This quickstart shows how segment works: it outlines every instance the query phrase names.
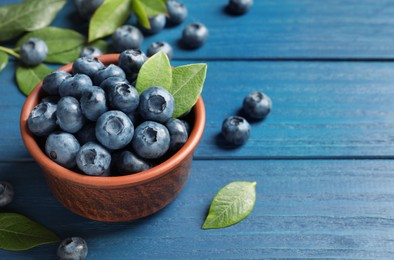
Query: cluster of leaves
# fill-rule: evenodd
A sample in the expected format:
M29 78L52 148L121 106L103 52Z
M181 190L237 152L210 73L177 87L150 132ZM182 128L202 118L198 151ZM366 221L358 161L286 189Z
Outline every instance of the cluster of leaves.
M150 27L148 17L162 13L166 13L166 0L105 0L101 6L97 9L89 21L89 30L87 36L70 29L52 27L48 27L65 4L67 0L27 0L21 3L4 6L0 8L0 42L12 40L24 34L16 43L15 49L0 46L0 72L5 68L9 60L9 55L19 58L18 49L28 38L35 37L45 41L48 47L48 54L44 63L62 64L70 63L79 57L81 51L84 46L93 46L98 48L105 54L108 50L108 43L103 38L111 34L119 27L125 23L128 18L132 13L136 15L141 25L148 28ZM16 71L16 78L18 86L24 95L28 95L34 87L41 80L53 70L44 64L33 67L28 67L19 62Z

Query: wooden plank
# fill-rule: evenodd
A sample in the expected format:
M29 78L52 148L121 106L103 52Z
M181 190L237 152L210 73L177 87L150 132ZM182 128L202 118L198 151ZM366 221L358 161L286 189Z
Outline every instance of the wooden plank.
M394 198L394 162L390 160L290 160L228 161L194 161L190 177L184 189L175 201L157 214L140 220L124 223L102 223L85 219L75 215L64 208L52 197L36 164L32 163L0 163L0 179L9 181L15 185L16 195L14 202L1 210L22 213L50 228L62 237L71 236L81 236L87 240L89 247L89 258L94 259L181 259L204 259L208 258L243 259L281 258L292 259L318 258L323 259L390 259L394 252L394 207L392 202ZM256 181L257 198L255 207L251 215L242 222L226 229L208 230L200 230L213 196L223 185L236 180ZM0 259L53 259L57 245L54 244L20 252L11 252L0 250Z
M205 133L195 154L197 159L234 158L287 158L354 157L391 157L394 153L393 137L394 117L394 89L391 84L394 80L394 70L390 63L326 62L328 63L312 62L209 62L208 73L203 93L207 114L207 119ZM13 66L12 62L3 73L1 78L2 86L0 90L0 121L3 125L0 129L0 160L24 161L31 160L22 142L19 131L19 120L20 110L25 98L14 85L12 76ZM243 98L251 91L263 91L273 99L273 111L264 122L252 122L251 139L243 146L235 150L226 144L220 134L222 121L227 117L237 113L241 107ZM195 61L174 62L175 65L190 63Z
M142 48L145 52L151 42L159 40L166 40L173 46L176 59L188 59L192 58L205 59L241 59L290 58L295 59L299 58L322 59L326 58L353 59L394 59L394 18L394 3L389 0L365 0L361 1L351 0L338 0L322 1L306 0L254 1L254 6L247 15L237 17L226 14L223 10L228 1L201 1L183 0L189 10L189 16L183 25L166 29L159 34L147 37L144 42ZM198 50L190 51L179 48L178 43L184 27L191 22L203 22L209 29L209 39L205 46ZM66 4L52 25L70 28L86 33L88 24L79 18L72 1ZM2 4L14 3L14 0L2 0Z

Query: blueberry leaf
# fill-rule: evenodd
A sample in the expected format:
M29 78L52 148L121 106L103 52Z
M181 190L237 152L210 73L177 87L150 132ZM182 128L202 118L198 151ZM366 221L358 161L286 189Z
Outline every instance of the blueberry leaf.
M16 80L19 88L23 94L27 95L31 94L30 93L39 82L52 71L52 69L47 66L43 64L33 67L26 67L20 64L19 64L16 69Z
M29 249L40 245L58 242L61 240L56 234L39 224L22 215L15 213L0 213L0 247L1 249L17 251Z
M172 73L172 86L170 91L174 97L175 103L175 107L173 117L176 118L187 112L194 106L198 99L201 94L206 76L207 68L207 64L189 64L191 65L180 66L175 68Z
M165 14L167 11L165 1L161 0L133 0L132 3L132 10L137 17L140 24L146 28L150 30L150 26L148 18L149 17L161 14Z
M52 63L60 63L65 64L73 61L79 57L80 52L81 48L86 41L85 37L81 34L73 30L54 27L47 27L28 33L18 40L17 45L18 47L22 45L27 39L33 37L38 38L42 40L47 44L48 48L48 53L45 61Z
M130 14L130 10L131 0L105 0L95 12L90 20L88 36L88 41L91 42L111 34L126 21Z
M256 182L236 181L238 182L233 182L223 187L215 196L211 204L208 215L202 227L203 229L224 228L235 224L246 218L251 212L253 210L256 198L256 192L255 190Z
M144 27L148 29L150 29L150 25L149 21L148 16L141 1L139 0L133 0L132 3L131 8L133 12L136 16L140 24Z
M0 41L4 41L9 40L17 36L26 31L33 31L44 27L48 25L52 22L56 15L65 4L67 0L29 0L21 3L5 6L0 8Z
M7 54L3 52L0 51L0 72L4 69L8 62L9 58Z
M169 91L170 91L172 83L172 69L168 58L166 54L162 51L157 53L148 59L143 65L140 70L138 74L136 85L136 90L140 93L149 88L153 86L160 86Z

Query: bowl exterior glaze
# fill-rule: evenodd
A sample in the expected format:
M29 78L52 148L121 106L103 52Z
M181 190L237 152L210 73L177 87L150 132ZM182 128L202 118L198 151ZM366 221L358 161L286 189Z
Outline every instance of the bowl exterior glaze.
M28 151L43 170L45 178L54 197L69 210L77 214L93 220L111 222L130 221L153 214L173 201L182 189L188 179L194 151L203 134L205 123L205 108L201 96L192 110L192 114L194 126L187 142L181 149L164 162L144 172L122 176L100 177L87 176L67 169L50 160L41 149L32 133L28 129L27 122L30 112L39 102L44 94L41 87L42 83L39 83L27 98L21 112L20 123L20 128L23 140ZM109 54L98 57L105 65L111 64L117 64L119 54ZM72 64L69 64L59 69L71 72Z

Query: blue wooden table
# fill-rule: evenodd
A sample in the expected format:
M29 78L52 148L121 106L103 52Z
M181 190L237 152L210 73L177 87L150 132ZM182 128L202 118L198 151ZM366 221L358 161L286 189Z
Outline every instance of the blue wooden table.
M10 181L16 189L15 201L1 210L21 213L53 230L61 237L78 236L85 238L89 247L88 259L265 259L269 258L296 259L314 258L329 259L394 259L394 2L387 0L333 0L327 1L305 0L256 0L253 9L245 16L231 16L222 11L227 1L201 1L183 0L189 9L189 16L183 25L165 30L160 34L145 38L143 50L154 40L165 40L173 45L175 54L173 65L179 65L197 62L207 62L209 67L203 95L207 111L206 129L195 155L189 179L184 189L174 202L156 214L140 220L123 223L105 223L89 220L71 213L56 201L47 187L41 170L26 151L19 133L19 114L25 98L17 89L14 78L15 60L0 75L0 179ZM257 198L254 210L246 219L238 224L224 229L206 230L201 229L213 196L222 186L236 180L257 181ZM273 110L265 121L252 123L251 139L239 149L230 149L219 136L223 118L238 113L244 96L253 91L261 91L269 95L273 102ZM209 40L202 48L192 51L180 49L177 45L184 25L194 21L203 22L210 30ZM57 243L19 252L0 251L0 259L55 259ZM74 5L69 1L53 22L54 26L83 30L84 25L76 22ZM2 5L16 1L2 0Z

